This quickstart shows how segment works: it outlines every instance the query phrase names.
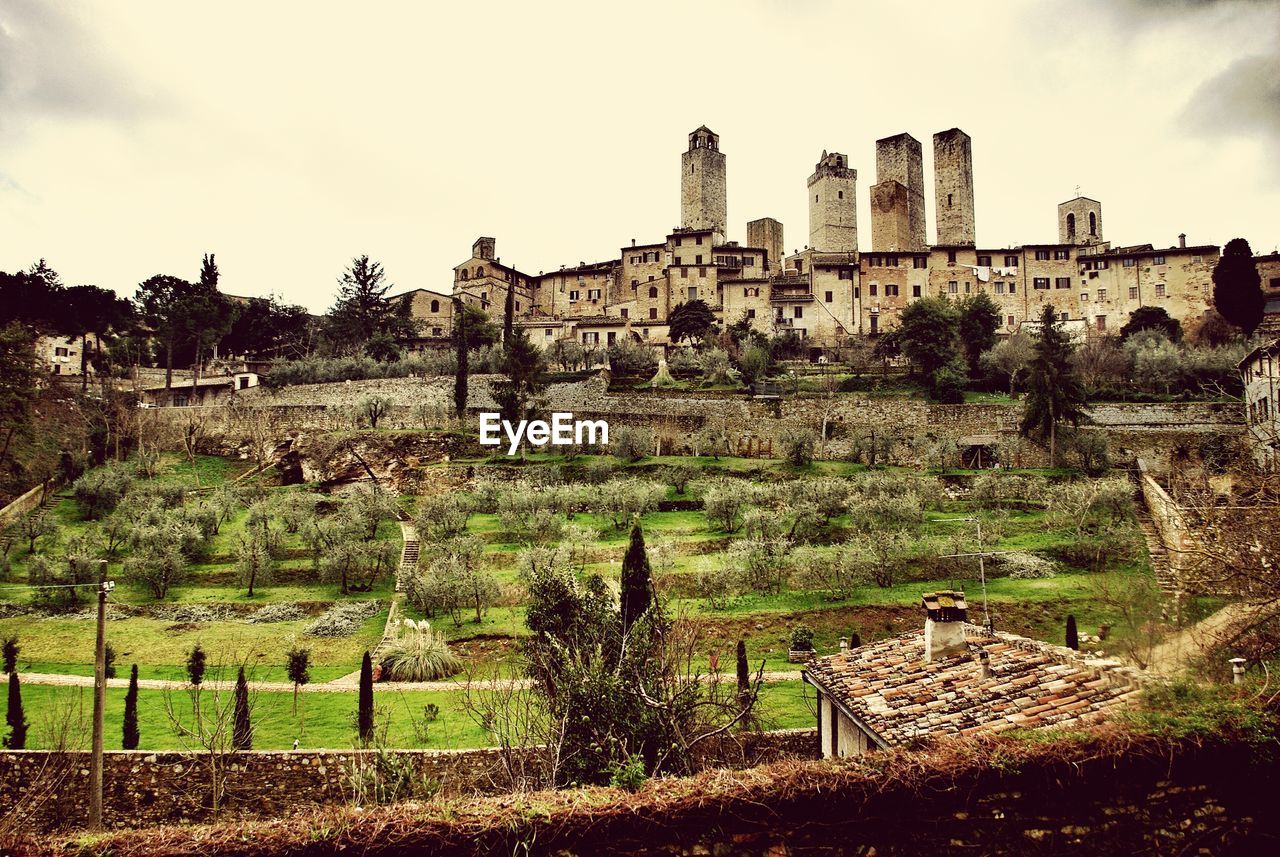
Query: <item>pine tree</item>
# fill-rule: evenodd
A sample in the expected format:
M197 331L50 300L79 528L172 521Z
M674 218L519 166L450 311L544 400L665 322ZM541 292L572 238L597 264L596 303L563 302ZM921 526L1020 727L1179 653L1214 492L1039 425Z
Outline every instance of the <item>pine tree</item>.
M374 731L374 711L372 659L367 650L363 657L359 680L357 723L360 741L366 745L372 742Z
M466 312L461 297L453 297L453 308L455 323L453 332L456 357L456 367L454 393L455 414L460 422L464 417L468 394L468 382L469 368Z
M621 585L620 602L623 633L627 633L635 622L649 609L652 603L652 585L651 570L640 524L637 519L632 526L629 545L624 556L621 573Z
M25 749L27 731L29 725L26 720L21 695L19 678L16 672L9 673L6 721L11 733L3 740L3 746L8 749L19 750Z
M1220 315L1230 323L1240 328L1247 337L1260 325L1264 317L1265 299L1261 287L1261 278L1256 266L1250 246L1244 238L1235 238L1228 242L1212 274L1214 305Z
M239 670L234 693L234 701L232 747L237 751L246 751L252 749L252 743L253 731L250 719L250 710L248 690L243 665Z
M1068 648L1075 650L1079 650L1079 642L1076 618L1073 614L1069 614L1066 621L1065 643Z
M1067 422L1074 426L1088 418L1085 412L1086 398L1071 361L1073 347L1066 332L1062 329L1052 305L1046 304L1041 315L1040 327L1034 348L1035 354L1030 371L1029 390L1025 403L1020 429L1024 436L1034 436L1048 441L1051 465L1057 463L1057 428L1060 423Z
M122 748L126 750L134 750L138 747L140 736L138 722L137 702L138 698L138 665L132 664L129 685L125 698L125 706L123 720L123 731Z
M343 273L337 298L326 319L326 335L338 350L349 355L363 354L382 360L392 359L396 354L395 339L415 332L407 300L388 301L385 296L393 285L385 280L385 272L380 264L363 255L353 259L349 268Z

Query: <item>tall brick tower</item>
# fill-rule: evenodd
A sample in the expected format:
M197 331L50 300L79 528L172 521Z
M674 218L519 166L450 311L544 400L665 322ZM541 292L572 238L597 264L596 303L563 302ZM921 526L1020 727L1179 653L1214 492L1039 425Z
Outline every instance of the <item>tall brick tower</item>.
M772 273L781 273L784 250L784 229L782 223L771 217L765 217L747 223L747 246L766 249L767 255L767 268Z
M688 135L689 148L682 156L681 208L681 226L695 229L711 229L722 238L726 235L727 213L726 188L726 160L718 145L719 137L704 125Z
M1091 245L1104 242L1102 227L1101 202L1082 196L1078 196L1058 205L1059 242L1065 244Z
M938 245L975 245L973 180L971 138L957 127L934 135L935 215Z
M828 252L857 252L856 188L857 171L848 167L848 156L838 153L828 153L824 151L807 183L809 196L809 246L816 250Z
M872 248L879 250L921 250L926 248L926 228L924 186L921 143L908 134L904 133L876 140L876 175L878 183L871 188Z

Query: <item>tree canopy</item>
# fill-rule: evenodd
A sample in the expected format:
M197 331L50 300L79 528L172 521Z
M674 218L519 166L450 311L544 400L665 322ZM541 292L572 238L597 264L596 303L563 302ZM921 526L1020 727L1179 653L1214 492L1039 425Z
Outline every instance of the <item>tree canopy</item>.
M399 355L395 342L414 333L408 301L386 301L386 294L392 287L381 265L366 255L355 257L340 279L338 296L326 319L325 334L332 350L337 353L352 356L362 354L380 360L390 360Z
M679 305L671 311L668 319L670 340L677 343L687 339L691 344L702 341L715 324L714 313L703 299L695 299Z
M1030 369L1029 392L1026 399L1020 429L1024 435L1047 441L1049 445L1051 460L1056 462L1058 425L1065 422L1075 426L1088 417L1085 412L1086 397L1071 360L1074 348L1067 334L1062 328L1052 305L1046 303L1041 314L1040 327L1035 342L1035 354Z
M1179 342L1182 337L1182 328L1178 320L1172 318L1163 307L1143 306L1130 313L1129 319L1121 329L1119 334L1122 341L1141 331L1154 330L1161 333L1172 342Z

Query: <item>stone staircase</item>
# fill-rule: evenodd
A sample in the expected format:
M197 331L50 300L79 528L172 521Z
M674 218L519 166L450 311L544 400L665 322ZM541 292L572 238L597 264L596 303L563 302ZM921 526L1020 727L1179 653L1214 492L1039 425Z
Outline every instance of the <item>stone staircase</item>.
M1174 595L1182 594L1183 589L1182 581L1172 565L1166 548L1152 518L1141 489L1135 485L1135 502L1136 518L1144 540L1156 580L1162 591ZM1130 477L1135 481L1140 478L1136 470L1130 472Z
M402 531L402 556L397 572L395 591L392 597L387 621L381 639L371 654L374 663L378 663L387 647L395 638L405 589L404 582L407 576L416 571L420 552L420 543L414 526L402 512L399 523Z
M65 499L70 499L72 495L65 493L50 493L44 499L39 507L29 514L42 518L54 509ZM0 556L6 555L13 545L22 536L14 529L0 535Z

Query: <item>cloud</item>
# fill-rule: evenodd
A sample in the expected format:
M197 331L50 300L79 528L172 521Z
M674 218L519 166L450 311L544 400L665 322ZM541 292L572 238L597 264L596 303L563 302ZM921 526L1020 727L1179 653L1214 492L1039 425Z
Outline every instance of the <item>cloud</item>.
M9 129L24 120L42 117L128 118L142 113L150 99L133 89L113 65L104 58L97 45L98 40L62 5L31 0L7 0L0 8L0 129Z
M1280 53L1240 57L1219 74L1205 81L1190 98L1182 117L1188 126L1207 136L1242 137L1262 136L1271 152L1280 147Z

